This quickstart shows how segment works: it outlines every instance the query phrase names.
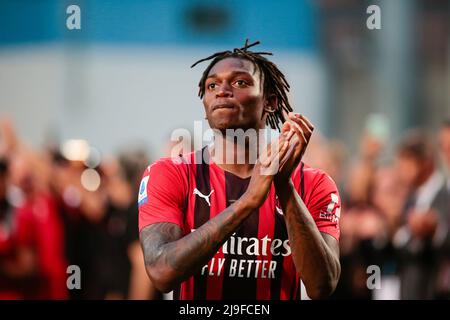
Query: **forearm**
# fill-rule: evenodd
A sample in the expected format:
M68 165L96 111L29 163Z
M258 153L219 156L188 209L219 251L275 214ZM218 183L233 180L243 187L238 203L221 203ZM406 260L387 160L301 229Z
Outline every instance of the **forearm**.
M339 259L336 253L331 249L318 229L312 216L290 180L285 182L276 181L275 185L277 194L285 217L288 235L291 248L293 261L297 271L300 275L310 297L313 298L321 298L329 296L334 290L337 284L340 273L340 266Z
M162 295L154 286L148 277L146 273L144 261L142 251L140 245L138 241L133 241L128 247L128 256L131 263L131 269L129 281L128 300L158 300L162 299Z
M157 288L164 292L170 291L177 285L194 274L214 256L223 244L248 216L252 212L252 208L242 197L215 217L204 224L193 232L175 241L168 241L162 238L160 243L155 242L151 235L143 240L143 245L147 270L151 279ZM160 230L160 233L168 232Z

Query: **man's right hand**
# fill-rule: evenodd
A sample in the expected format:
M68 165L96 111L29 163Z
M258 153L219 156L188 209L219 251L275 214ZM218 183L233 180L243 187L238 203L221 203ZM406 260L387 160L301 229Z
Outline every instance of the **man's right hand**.
M287 152L289 144L286 134L280 134L279 138L270 144L266 149L262 151L254 167L250 182L246 192L242 195L241 200L248 206L253 209L259 208L266 199L271 187L275 175L278 171L280 163L286 160Z

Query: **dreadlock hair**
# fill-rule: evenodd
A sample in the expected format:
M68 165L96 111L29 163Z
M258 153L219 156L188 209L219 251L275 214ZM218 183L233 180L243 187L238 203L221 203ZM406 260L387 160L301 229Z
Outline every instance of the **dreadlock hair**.
M293 110L288 101L287 92L289 92L290 87L284 75L274 63L262 56L265 55L273 55L269 52L253 52L248 50L248 49L261 43L257 41L249 45L247 38L244 47L240 48L236 48L232 51L229 50L215 53L209 57L199 60L192 65L191 68L204 61L213 59L205 70L199 82L199 89L198 96L202 99L205 93L205 83L209 73L213 66L218 62L226 58L233 57L245 59L250 61L259 69L264 81L263 88L264 96L276 95L277 101L277 106L275 110L271 111L266 111L269 113L265 123L273 129L278 129L280 132L280 123L282 124L286 119L284 113L287 113Z

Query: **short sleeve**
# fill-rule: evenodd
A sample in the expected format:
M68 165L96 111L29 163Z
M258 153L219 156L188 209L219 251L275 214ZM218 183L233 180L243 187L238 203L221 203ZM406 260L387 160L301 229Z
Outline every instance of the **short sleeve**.
M163 222L168 222L177 224L184 230L184 211L186 195L186 183L179 169L177 164L173 163L171 159L161 159L149 166L144 173L139 189L138 201L139 213L139 231L151 224Z
M314 219L319 231L329 234L338 240L340 236L339 219L340 219L341 201L339 193L335 183L330 176L320 170L319 176L316 183L315 183L309 200L307 206Z

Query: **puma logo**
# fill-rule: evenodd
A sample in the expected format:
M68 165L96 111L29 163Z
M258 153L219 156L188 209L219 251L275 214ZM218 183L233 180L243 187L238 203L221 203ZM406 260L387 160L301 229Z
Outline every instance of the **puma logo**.
M210 190L212 191L208 194L210 195L205 195L200 192L197 188L194 188L193 194L196 195L200 196L200 197L205 199L205 201L209 204L207 205L211 206L210 201L210 199L209 199L211 195L214 191L215 190Z

